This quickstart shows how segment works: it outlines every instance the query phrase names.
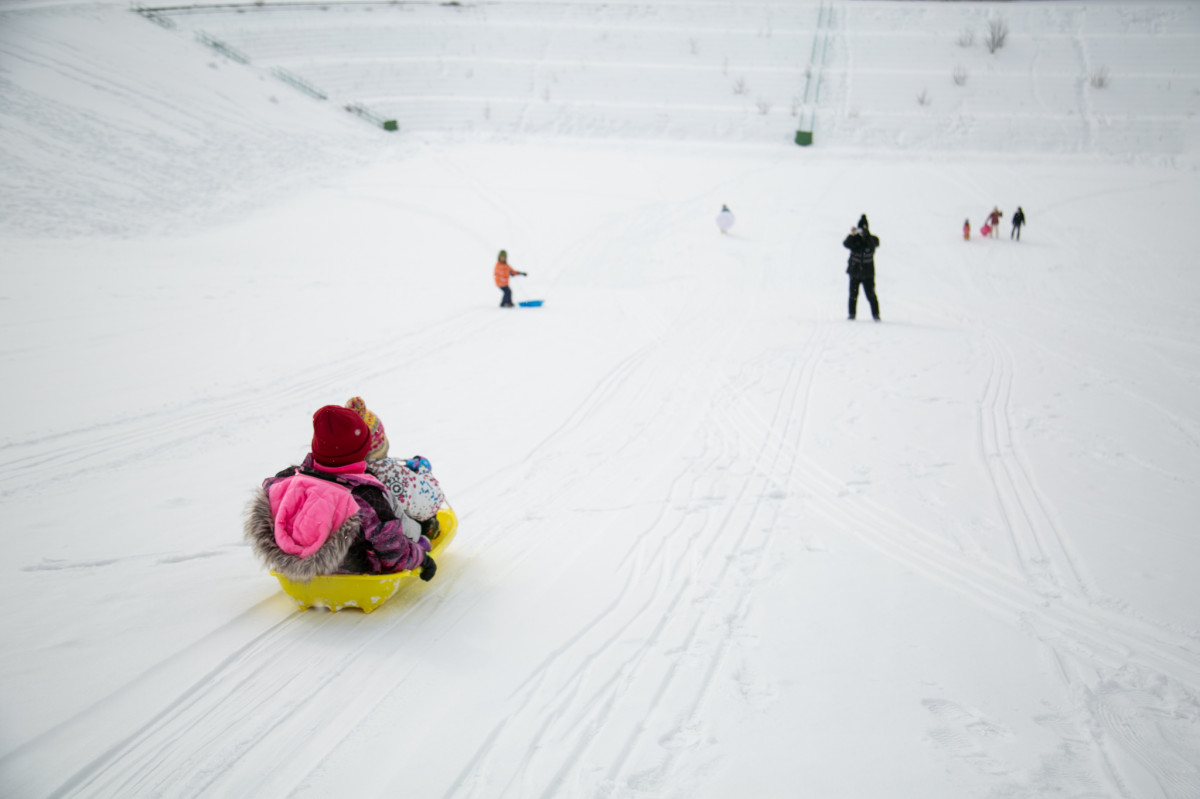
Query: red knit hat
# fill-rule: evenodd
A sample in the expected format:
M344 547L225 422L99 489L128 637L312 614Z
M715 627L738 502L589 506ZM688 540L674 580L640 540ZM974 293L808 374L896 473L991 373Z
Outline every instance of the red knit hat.
M312 442L312 456L317 464L330 467L337 467L363 461L370 450L370 431L362 417L354 411L337 405L327 405L318 410L313 417L314 436Z

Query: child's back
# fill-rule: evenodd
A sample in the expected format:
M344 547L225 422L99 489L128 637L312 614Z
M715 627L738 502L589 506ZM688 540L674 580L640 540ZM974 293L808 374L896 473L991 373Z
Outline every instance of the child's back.
M272 570L296 581L306 581L319 574L349 573L390 573L422 567L421 579L431 579L435 566L426 553L431 546L416 522L394 512L386 487L366 471L366 457L371 449L370 430L359 413L332 404L316 411L312 451L300 466L292 466L265 481L249 505L244 533L259 555Z

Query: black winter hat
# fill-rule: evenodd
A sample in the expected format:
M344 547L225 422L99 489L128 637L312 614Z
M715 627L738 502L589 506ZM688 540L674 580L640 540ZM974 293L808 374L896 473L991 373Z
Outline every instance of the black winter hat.
M857 225L857 227L864 231L869 230L869 226L867 218L865 214L861 215Z

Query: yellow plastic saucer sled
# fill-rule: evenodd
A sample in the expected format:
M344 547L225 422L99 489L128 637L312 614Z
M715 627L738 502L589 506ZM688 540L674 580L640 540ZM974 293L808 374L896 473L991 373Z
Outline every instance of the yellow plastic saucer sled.
M310 582L295 582L274 571L270 573L277 578L284 592L296 600L301 609L316 607L329 609L336 612L345 608L357 608L365 612L370 613L395 594L407 581L418 577L419 569L383 575L365 574L343 574L315 576ZM457 518L452 509L444 508L437 512L440 529L438 536L433 540L430 554L438 563L442 552L455 536L457 528Z

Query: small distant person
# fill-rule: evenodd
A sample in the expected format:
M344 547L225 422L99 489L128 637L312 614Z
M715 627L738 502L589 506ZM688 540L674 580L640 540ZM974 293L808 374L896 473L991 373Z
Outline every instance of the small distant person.
M1003 214L999 209L997 205L987 217L990 228L990 235L993 237L998 237L998 230L1001 218Z
M498 252L498 260L494 268L494 277L496 286L500 288L502 292L500 307L514 307L509 281L511 277L519 275L523 276L527 274L514 269L507 263L507 253L504 249Z
M970 224L969 219L965 219L963 227L963 238L966 242L970 240L971 227Z
M735 216L729 209L727 205L723 205L721 210L716 218L716 223L722 234L727 234L733 226L735 222Z
M847 273L849 278L848 320L855 320L858 293L861 286L870 304L873 318L876 322L880 321L879 305L874 286L875 272L873 256L880 243L879 238L871 234L867 218L864 213L842 244L850 251Z
M1021 228L1025 223L1025 216L1022 208L1019 206L1012 218L1012 230L1010 234L1010 239L1014 239L1020 242L1020 234Z

